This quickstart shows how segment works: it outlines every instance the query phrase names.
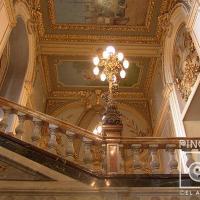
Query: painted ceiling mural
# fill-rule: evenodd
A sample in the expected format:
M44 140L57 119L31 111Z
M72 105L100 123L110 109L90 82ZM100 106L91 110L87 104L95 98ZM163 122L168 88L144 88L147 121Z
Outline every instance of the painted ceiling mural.
M76 58L72 56L43 56L43 64L45 71L46 80L49 87L49 91L78 90L89 89L94 90L98 88L101 89L107 89L108 85L107 81L103 82L98 79L100 78L93 75L93 66L92 61L85 57ZM135 92L144 92L145 85L147 86L150 80L152 71L153 73L155 63L155 59L146 57L133 57L129 58L130 63L130 67L127 71L127 75L125 79L121 80L120 85L120 91Z
M41 39L46 41L51 39L56 40L79 41L96 41L98 42L107 41L126 42L124 41L143 43L158 43L162 33L162 25L163 23L162 18L169 8L170 0L93 0L47 0L43 1L41 0L39 8L40 8L41 15L38 19L40 28Z
M59 83L64 86L75 86L79 87L86 86L84 87L90 86L99 87L97 86L102 86L107 87L107 81L102 82L98 79L100 78L93 75L92 66L90 61L81 61L75 60L77 61L66 60L62 60L64 61L60 61L56 67L58 84ZM139 80L140 72L142 69L135 64L131 62L130 67L127 71L127 75L126 79L125 79L120 82L120 86L125 87L131 87L135 85ZM70 76L67 75L70 74Z
M144 25L146 16L147 16L149 0L144 0L137 2L134 0L81 0L83 1L77 0L54 0L55 9L56 23L64 23L97 24L120 25ZM141 14L138 11L141 9L141 6L144 10L143 17L136 17Z

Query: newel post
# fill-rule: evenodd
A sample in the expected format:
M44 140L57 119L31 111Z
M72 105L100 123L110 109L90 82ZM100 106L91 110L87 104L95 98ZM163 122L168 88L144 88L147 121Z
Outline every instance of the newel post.
M109 124L109 119L110 119L113 117L108 115L106 119L105 118L104 123L102 127L103 129L103 135L105 139L106 143L106 157L107 173L122 173L123 169L123 162L120 150L120 146L121 147L119 143L123 126L120 120L119 123ZM114 119L113 118L114 122L118 122L119 119ZM120 166L122 167L120 170ZM108 138L113 138L110 140L111 139ZM115 140L112 141L112 140L113 139ZM109 114L111 114L110 112ZM111 118L109 118L110 116Z

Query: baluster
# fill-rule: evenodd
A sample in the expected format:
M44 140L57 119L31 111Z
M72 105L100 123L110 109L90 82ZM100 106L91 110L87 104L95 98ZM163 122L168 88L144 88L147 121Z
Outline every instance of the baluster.
M56 153L56 148L58 144L56 138L56 133L58 126L57 126L53 124L49 124L49 128L50 136L48 144L49 149L52 153Z
M8 126L8 117L10 113L10 109L4 108L2 108L3 112L3 117L1 121L0 122L0 130L1 132L5 132L5 131Z
M149 149L150 147L149 151L151 156L151 160L150 164L151 170L153 174L158 174L159 172L160 165L157 153L158 151L158 145L149 145Z
M90 168L92 167L92 159L93 161L92 157L91 148L92 140L91 140L87 138L83 138L84 146L84 155L83 160L86 166Z
M74 152L75 154L73 141L74 135L75 134L69 131L66 131L67 142L66 149L66 155L68 160L72 160L73 162L74 158Z
M191 164L195 162L195 161L192 156L192 153L188 152L186 153L187 159L186 166L189 168Z
M134 172L135 174L139 174L142 173L142 164L140 160L140 158L141 146L143 145L139 144L132 144L133 154L133 166Z
M36 145L38 145L39 140L41 139L41 135L42 121L38 119L34 118L33 121L33 125L34 125L31 138L33 143Z
M119 147L119 173L121 173L121 174L125 172L125 168L124 159L123 160L124 157L123 152L124 154L123 150L123 146L124 148L123 144L120 144Z
M172 174L176 174L178 173L177 166L178 168L178 163L175 157L175 153L176 145L172 144L170 144L166 145L167 150L166 148L166 150L170 153L169 154L170 159L168 164L170 168L170 173Z
M17 114L19 122L18 125L15 129L16 135L18 139L22 140L23 139L24 129L24 123L26 119L26 115L23 113L20 112Z

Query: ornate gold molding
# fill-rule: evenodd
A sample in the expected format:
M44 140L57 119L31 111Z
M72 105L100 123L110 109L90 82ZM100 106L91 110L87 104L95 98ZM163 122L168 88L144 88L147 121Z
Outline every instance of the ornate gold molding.
M61 23L63 24L56 23L56 21L55 0L48 0L48 8L49 16L51 23L51 28L55 30L88 30L93 31L91 30L100 31L126 31L124 32L131 31L136 31L149 32L150 30L150 26L152 21L154 6L155 8L155 0L150 0L149 3L147 11L147 16L145 20L145 25L143 26L120 25L114 25L110 26L106 25L85 24L77 24Z
M42 77L44 78L45 88L47 88L47 93L48 91L49 95L52 90L52 85L50 79L49 71L48 67L48 63L47 56L42 56L41 60L42 59L43 76Z
M106 87L100 86L93 86L89 87L87 86L83 87L73 86L66 86L60 83L58 80L57 74L58 74L56 65L61 62L63 60L65 60L62 56L54 59L51 66L49 64L47 55L45 55L41 57L44 76L43 76L45 84L49 94L49 96L61 98L68 96L73 93L78 93L84 91L90 90L93 91L97 89L102 90L106 90ZM138 96L138 94L142 94L143 96L143 88L147 88L144 90L147 91L149 87L148 85L151 81L154 68L155 62L157 58L151 58L150 63L149 60L150 66L146 65L143 61L136 59L140 57L135 57L133 62L139 67L140 67L140 72L138 80L139 81L132 86L130 87L121 87L120 96L123 92L125 94L134 93L133 97L134 96ZM145 71L144 73L144 67L148 68L146 73Z
M146 79L144 86L144 92L146 96L148 96L149 90L151 86L151 84L153 77L156 67L158 60L158 58L153 58L151 61L148 71Z
M62 91L52 91L51 94L51 98L62 99L62 98L69 99L79 99L84 96L86 96L92 92L92 91L88 90L80 90L76 91L72 90L66 90ZM113 98L118 99L145 99L144 93L140 92L119 92L113 96L115 97ZM102 91L104 90L100 90L98 91ZM95 92L95 90L93 91L94 92Z
M40 40L47 41L54 40L58 41L75 42L105 42L130 43L135 43L152 44L156 44L158 43L160 39L162 34L162 29L158 26L160 26L160 23L158 24L156 34L151 36L142 36L136 35L123 37L125 36L121 35L123 36L119 36L111 35L113 36L103 35L93 35L83 34L79 35L75 34L70 34L54 33L55 30L63 29L64 30L70 30L68 29L75 30L95 30L103 31L105 34L106 29L108 31L114 30L115 31L127 32L131 31L133 32L137 31L138 32L142 32L142 30L145 34L146 32L150 31L151 21L152 21L153 9L155 5L155 0L151 0L148 10L148 16L146 20L145 25L144 27L140 26L122 26L118 25L114 26L110 26L88 25L82 25L78 24L74 25L70 24L56 24L55 21L55 16L53 13L55 12L53 2L55 0L49 0L49 10L51 25L50 29L51 29L50 33L45 33L44 22L41 16L38 19L38 26L40 34ZM170 0L163 0L160 7L160 13L162 14L168 11L169 3Z
M31 33L33 30L33 32L37 33L38 36L43 36L45 31L44 28L43 24L42 15L40 4L40 0L18 0L15 2L23 2L29 10L31 17L29 20L28 25L28 29Z
M184 37L183 39L184 51L182 52L181 53L186 56L184 57L185 59L181 64L181 69L175 69L175 80L179 91L180 91L182 98L186 101L187 101L189 96L191 93L191 89L195 83L200 72L200 60L197 52L195 48L194 44L190 35L188 32L184 32ZM174 58L178 59L179 54L176 54L178 55Z

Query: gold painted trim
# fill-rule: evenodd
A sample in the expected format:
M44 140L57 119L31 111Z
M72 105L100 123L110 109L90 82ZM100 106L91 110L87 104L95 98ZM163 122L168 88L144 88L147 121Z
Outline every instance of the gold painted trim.
M146 37L148 36L129 36L125 37L121 36L95 35L77 35L61 34L45 33L45 29L44 27L42 14L41 12L41 17L38 17L38 25L40 37L41 42L42 41L48 41L53 40L57 41L74 42L109 42L126 43L130 43L149 44L158 44L161 38L163 30L162 26L162 22L158 21L157 30L155 36L151 37L152 36ZM170 0L163 0L162 4L160 8L160 15L164 14L164 13L168 12L168 8L170 3ZM155 3L153 0L151 4ZM56 19L52 19L53 21ZM127 32L127 28L125 31ZM98 28L99 26L95 27ZM53 0L48 0L51 1ZM151 12L150 15L152 14Z
M153 80L153 76L155 72L157 63L159 58L153 58L151 61L148 72L147 73L146 81L144 85L144 92L147 97L148 95L150 90L151 84Z
M49 16L51 24L51 28L55 30L84 30L111 31L120 31L124 32L131 31L138 31L149 32L150 30L150 26L152 21L154 6L155 8L155 0L150 0L148 7L144 26L140 26L124 25L125 26L119 25L105 25L87 24L78 24L60 23L56 23L56 15L55 4L55 0L48 0L48 8Z
M78 85L67 85L60 81L58 75L58 65L66 61L90 61L88 60L80 60L66 59L62 58L64 59L59 59L58 62L54 63L53 66L48 66L48 68L50 71L50 73L53 78L52 78L57 84L55 88L59 90L59 89L63 89L70 88L72 89L76 87L77 88L89 88L93 89L97 88L104 89L108 87L106 86L90 86L84 85L86 86ZM144 67L142 63L141 62L137 60L132 60L134 61L130 61L134 64L140 69L139 75L136 83L135 83L131 86L128 87L120 86L121 89L139 89L142 84L142 76L144 71ZM136 58L140 58L138 57L133 57ZM91 61L91 65L92 67L92 63ZM92 68L91 69L92 71Z

